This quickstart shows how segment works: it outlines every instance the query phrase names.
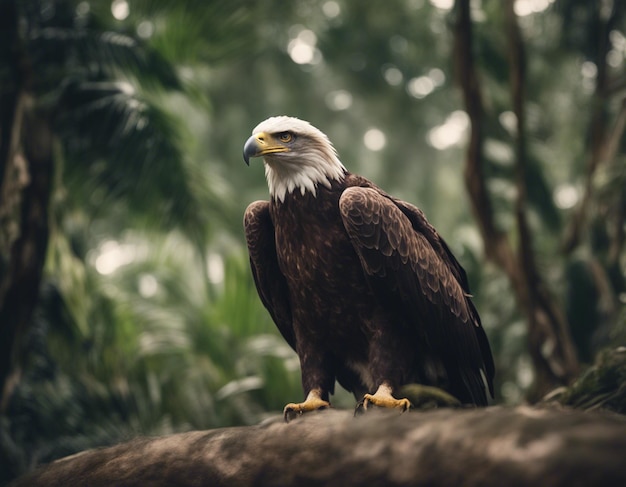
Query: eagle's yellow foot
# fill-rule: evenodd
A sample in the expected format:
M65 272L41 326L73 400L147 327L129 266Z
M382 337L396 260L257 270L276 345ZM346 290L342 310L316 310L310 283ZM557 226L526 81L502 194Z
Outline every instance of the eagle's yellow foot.
M399 409L403 412L408 410L410 408L411 404L409 400L405 398L399 399L393 397L391 388L387 383L382 383L374 394L365 394L362 400L357 405L355 411L355 415L363 411L367 411L371 404L380 407L395 409Z
M290 403L285 406L283 411L283 415L285 422L289 422L296 417L305 413L308 412L325 409L331 407L330 403L321 398L321 391L318 389L312 389L303 403Z

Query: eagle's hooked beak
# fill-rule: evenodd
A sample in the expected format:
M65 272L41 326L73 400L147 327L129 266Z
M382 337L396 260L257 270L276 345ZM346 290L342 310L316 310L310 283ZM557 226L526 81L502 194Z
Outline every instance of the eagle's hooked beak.
M261 132L250 137L245 143L243 151L243 157L246 164L249 165L249 159L252 157L257 157L272 153L287 152L289 149L283 145L271 135L264 132Z

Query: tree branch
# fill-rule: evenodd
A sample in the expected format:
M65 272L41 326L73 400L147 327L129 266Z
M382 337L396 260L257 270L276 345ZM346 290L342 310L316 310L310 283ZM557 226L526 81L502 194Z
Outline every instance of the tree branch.
M472 50L473 40L469 0L457 0L456 5L457 16L455 26L455 57L457 73L471 125L471 131L465 166L465 180L473 210L484 242L486 257L503 269L510 281L518 302L528 319L529 347L536 374L535 389L532 393L532 399L537 399L555 386L569 383L578 373L578 362L563 312L544 287L535 262L532 237L527 219L526 176L526 143L524 110L525 98L525 56L523 42L511 0L506 3L507 31L509 35L509 45L513 107L517 120L517 132L515 142L515 182L517 193L515 204L515 218L519 240L518 252L514 251L506 234L497 228L494 221L493 208L487 187L483 166L483 124L484 110L481 91Z
M578 363L575 350L564 314L546 288L538 271L534 256L533 241L527 218L527 168L525 112L526 92L525 94L526 58L524 43L514 8L515 0L509 0L505 4L506 31L508 35L511 96L517 123L515 138L515 180L517 192L515 207L516 220L519 237L518 258L520 271L522 272L529 309L529 350L538 374L535 388L539 397L558 383L567 383L574 379L578 372Z
M623 467L623 453L626 449L626 421L622 416L557 409L506 408L493 407L484 409L399 413L388 411L374 411L355 419L351 412L332 410L309 414L288 424L278 418L257 426L190 432L158 438L140 439L108 448L88 451L55 462L15 482L12 487L50 487L71 485L100 486L186 486L209 485L223 487L282 486L441 486L462 485L470 487L514 486L557 487L592 485L626 485L626 471Z
M624 222L626 219L626 197L622 191L621 196L612 208L608 210L609 225L612 227L612 232L607 261L608 266L616 266L624 246L625 235L624 234ZM604 159L607 163L612 165L616 164L617 154L620 144L626 130L626 96L622 101L620 109L615 121L611 132L605 145L605 152Z
M470 120L470 139L468 145L464 176L473 213L483 237L486 256L502 268L510 276L517 275L515 257L504 233L496 227L493 215L493 208L486 184L486 180L483 169L483 146L484 140L483 127L484 105L472 49L472 24L470 18L470 2L466 0L457 0L456 4L457 16L454 28L455 32L454 39L455 62L457 78L460 84L466 111Z
M592 110L589 125L589 153L587 158L583 194L579 204L573 213L565 232L562 246L564 252L568 254L578 247L587 227L589 210L593 197L593 178L599 166L604 162L610 159L607 147L610 141L608 115L608 103L616 88L609 76L609 68L606 60L608 52L611 48L610 33L615 26L620 15L620 2L614 2L611 7L610 15L604 21L601 11L607 7L599 1L596 5L597 21L600 26L600 33L594 62L597 69L595 90L592 100Z

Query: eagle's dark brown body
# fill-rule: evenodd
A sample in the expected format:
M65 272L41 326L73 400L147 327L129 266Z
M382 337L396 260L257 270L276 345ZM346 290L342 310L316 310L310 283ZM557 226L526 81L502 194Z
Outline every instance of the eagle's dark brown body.
M315 388L321 389L324 400L333 392L335 380L359 397L386 381L394 389L409 382L440 386L467 404L487 405L485 382L492 393L493 361L487 340L470 298L464 271L419 209L388 196L365 179L346 172L344 179L332 181L330 189L320 185L315 193L295 191L288 193L283 201L257 202L249 206L245 216L246 235L254 278L261 298L281 332L300 357L305 394Z

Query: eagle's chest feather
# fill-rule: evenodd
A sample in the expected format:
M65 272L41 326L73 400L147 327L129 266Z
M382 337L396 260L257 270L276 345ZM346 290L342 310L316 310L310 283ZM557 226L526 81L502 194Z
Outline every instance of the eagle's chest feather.
M316 198L311 195L297 195L272 209L277 257L280 270L286 279L293 316L293 324L297 336L326 347L333 353L355 363L364 360L360 353L367 350L365 335L370 327L369 321L377 305L365 279L362 267L342 221L339 206L340 191L323 190L319 192ZM361 298L355 302L354 295Z
M281 204L276 204L272 214L275 230L276 246L279 265L288 282L310 291L312 287L330 293L338 292L338 282L346 283L345 279L355 274L358 260L342 222L339 209L340 191L321 191L316 197L312 195L292 195ZM337 280L338 275L343 277Z

